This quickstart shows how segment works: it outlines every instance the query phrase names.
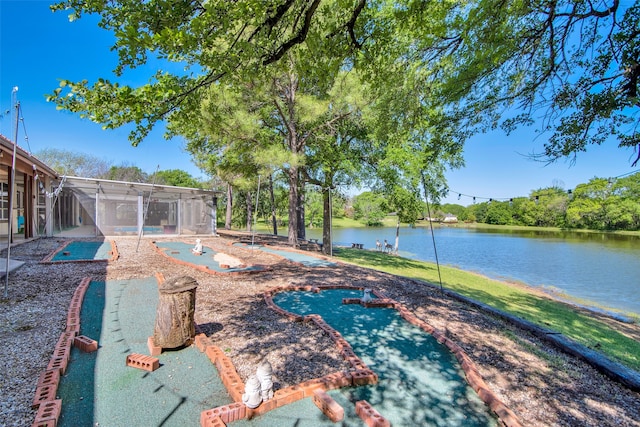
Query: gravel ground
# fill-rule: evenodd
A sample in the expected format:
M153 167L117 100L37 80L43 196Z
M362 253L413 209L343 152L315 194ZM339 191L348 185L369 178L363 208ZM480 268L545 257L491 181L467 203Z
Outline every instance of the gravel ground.
M465 304L442 295L434 288L363 268L342 264L337 267L306 268L265 252L230 245L230 240L220 237L204 237L201 242L214 250L239 259L246 264L262 264L271 268L258 274L214 275L174 263L154 250L149 238L115 237L120 259L110 263L80 263L44 264L39 262L66 241L59 238L40 239L12 247L11 257L27 263L9 276L8 297L0 300L0 358L2 365L0 392L0 426L31 426L36 415L31 406L39 374L45 369L60 334L64 330L68 307L73 292L83 278L90 277L94 280L117 280L149 277L159 273L166 278L187 274L197 280L196 321L217 346L227 350L240 375L246 380L261 360L268 359L274 368L274 384L277 389L347 367L330 339L312 324L288 322L268 309L262 296L265 290L284 285L345 284L375 288L403 303L419 317L443 332L461 346L475 362L485 380L497 395L519 418L525 426L640 426L640 395L608 379L586 364L547 345L527 332ZM613 326L638 339L640 326L611 322ZM190 243L194 238L178 239Z

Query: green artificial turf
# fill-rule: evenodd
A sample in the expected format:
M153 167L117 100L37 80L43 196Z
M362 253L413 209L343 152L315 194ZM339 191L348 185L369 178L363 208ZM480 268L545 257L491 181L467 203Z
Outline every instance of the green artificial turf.
M558 332L590 348L594 348L613 359L635 370L640 370L640 343L611 328L607 325L574 309L571 305L532 293L523 288L451 267L441 266L439 275L436 264L418 261L378 252L346 249L334 249L334 255L342 260L362 266L404 277L421 280L440 287L440 276L443 287L507 313L512 314L541 326Z

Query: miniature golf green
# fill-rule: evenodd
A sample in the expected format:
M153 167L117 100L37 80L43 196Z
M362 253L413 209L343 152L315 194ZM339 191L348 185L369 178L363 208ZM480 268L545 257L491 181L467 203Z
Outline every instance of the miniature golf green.
M113 257L112 253L113 249L110 241L72 241L65 246L54 255L51 260L52 262L71 261L100 260L109 260Z
M219 262L214 259L216 252L210 248L204 245L202 255L197 255L192 252L194 245L181 242L154 242L157 248L163 250L165 255L171 258L197 266L204 266L208 269L220 273L243 272L264 270L259 266L253 266L233 267L229 268L221 266Z
M307 267L327 267L336 266L336 263L316 256L310 255L300 252L296 252L278 249L266 246L245 244L246 243L234 243L235 246L242 246L254 250L261 250L265 252L272 253Z
M158 296L157 282L155 278L99 282L91 282L82 305L80 334L99 341L99 350L88 354L73 347L68 368L60 382L57 394L64 404L57 426L197 426L201 411L232 403L214 365L193 346L171 351L165 351L159 356L160 368L150 372L127 366L124 359L131 353L148 354L147 339L153 333ZM355 414L355 401L366 400L395 426L431 425L436 426L496 426L496 420L466 381L463 372L453 354L429 334L405 321L393 308L366 308L357 304L343 305L342 298L361 298L361 291L341 289L317 293L297 291L280 292L274 296L274 302L287 311L302 315L318 314L350 343L354 351L379 377L378 384L333 390L329 393L344 408L345 416L341 426L362 426L363 421ZM232 424L240 427L317 427L335 425L308 399L303 399L250 420L239 420ZM200 264L213 257L192 255L188 244L176 242L157 246L184 261ZM298 254L286 252L288 258Z
M455 357L448 349L429 334L405 321L394 308L366 308L358 304L342 304L342 298L362 298L362 291L338 290L323 290L318 293L299 291L277 293L273 299L276 304L285 310L301 315L318 314L350 343L354 351L379 377L378 384L372 385L339 389L353 405L358 400L366 400L395 426L476 426L497 425L496 420L464 378L464 374Z
M57 425L61 427L98 426L197 426L201 411L232 402L217 373L216 369L206 356L193 346L174 351L165 351L159 356L160 368L152 372L126 366L126 356L132 353L148 354L147 339L153 334L158 297L157 282L155 278L121 281L91 282L83 301L81 313L81 334L99 342L99 351L85 353L73 347L68 367L59 384L58 393L63 403L62 411Z
M57 395L62 401L62 408L57 427L102 426L116 427L149 426L178 427L199 425L201 411L232 403L232 399L225 388L215 367L205 354L199 352L195 346L164 352L158 356L161 365L157 370L150 372L126 366L126 356L132 353L148 355L147 338L153 334L158 296L158 286L155 278L101 282L92 280L84 297L81 312L81 334L99 342L99 350L86 354L73 346L70 361L58 387ZM327 427L335 425L308 398L276 409L254 419L237 421L232 424L239 427ZM345 426L361 427L363 423L342 396L334 396L345 408Z

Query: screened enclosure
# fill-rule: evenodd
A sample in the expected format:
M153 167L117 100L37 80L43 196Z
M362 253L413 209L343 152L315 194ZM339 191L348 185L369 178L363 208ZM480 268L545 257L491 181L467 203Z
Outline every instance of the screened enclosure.
M60 180L62 189L54 203L52 211L53 234L75 229L82 234L101 236L124 235L153 235L174 234L183 235L216 234L217 192L201 189L74 177L65 177Z

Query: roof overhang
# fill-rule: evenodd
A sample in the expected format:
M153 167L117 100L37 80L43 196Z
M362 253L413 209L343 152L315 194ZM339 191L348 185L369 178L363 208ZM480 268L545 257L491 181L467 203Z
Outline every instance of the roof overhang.
M60 177L59 181L64 180L63 188L71 189L89 195L93 195L96 193L101 193L106 195L133 196L137 196L141 194L147 196L151 194L164 199L190 199L188 198L201 199L204 197L216 197L222 195L222 192L211 190L144 183L131 182L79 177L72 176Z
M16 160L16 169L22 172L37 171L50 177L55 178L59 176L57 172L38 159L30 153L19 146L15 144ZM1 163L11 165L14 147L14 143L4 136L0 134L0 153Z

